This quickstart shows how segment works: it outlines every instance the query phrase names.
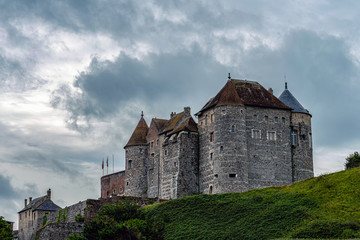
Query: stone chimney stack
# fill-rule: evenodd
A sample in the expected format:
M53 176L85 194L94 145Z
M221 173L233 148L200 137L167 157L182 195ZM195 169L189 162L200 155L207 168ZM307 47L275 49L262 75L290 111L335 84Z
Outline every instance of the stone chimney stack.
M47 194L48 200L51 200L51 189L49 187L49 191L48 189Z
M24 199L25 208L27 205L27 199Z
M274 89L270 88L267 90L272 94L273 94L273 90Z
M170 117L170 119L174 117L173 116L177 115L176 114L176 112L171 112Z
M32 201L32 197L29 197L29 203L31 207Z
M191 115L190 111L190 107L184 107L184 115L187 117Z

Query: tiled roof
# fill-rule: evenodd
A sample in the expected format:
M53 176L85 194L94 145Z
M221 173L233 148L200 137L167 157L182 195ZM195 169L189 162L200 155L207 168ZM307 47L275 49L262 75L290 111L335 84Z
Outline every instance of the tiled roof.
M210 101L195 115L200 115L207 109L215 106L226 105L254 106L258 107L273 108L291 110L291 108L282 102L257 82L250 81L244 80L230 79L214 98L210 99Z
M149 128L146 122L142 116L138 124L128 142L125 147L131 146L146 145L147 143L146 136Z
M163 131L162 129L161 133L165 133L171 131L175 128L176 124L177 124L184 114L184 112L180 112L182 113L179 113L174 116L169 120L168 121L164 126Z
M185 118L176 129L171 132L170 134L173 134L182 131L197 132L198 130L197 125L191 116L186 118Z
M50 200L45 200L43 203L38 206L35 210L53 211L57 211L62 208L60 207L54 203Z
M43 199L45 197L46 197L46 195L44 196L33 199L31 203L27 204L27 206L20 211L19 212L19 213L27 210L30 209Z
M159 133L162 129L163 129L165 125L169 120L165 119L161 119L153 118L152 120L154 123Z
M298 101L291 93L286 86L286 88L279 97L280 100L285 104L289 106L293 109L292 112L301 113L303 113L311 115L308 110L303 107Z

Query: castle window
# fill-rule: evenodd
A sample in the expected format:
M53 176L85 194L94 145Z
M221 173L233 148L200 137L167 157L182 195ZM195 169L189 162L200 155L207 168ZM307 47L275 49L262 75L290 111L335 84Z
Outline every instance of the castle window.
M192 154L195 154L195 148L190 149L192 150Z
M309 147L312 148L312 135L313 134L309 133Z
M253 129L252 130L252 138L257 139L261 139L261 130Z
M240 113L243 113L243 110L241 108Z
M223 150L223 146L220 146L220 151L222 154Z
M128 169L131 169L132 167L132 160L128 160Z
M152 149L154 146L154 141L151 141L150 146Z
M231 178L235 178L236 176L236 174L229 174L230 179Z
M208 115L206 115L205 118L205 125L209 124L208 123Z
M226 115L226 110L224 110L226 109L222 110L222 115Z
M253 115L253 120L256 121L257 119L257 115Z
M159 146L159 139L157 139L156 142L156 146Z
M268 131L267 134L267 140L276 140L276 132L272 131Z
M141 148L139 148L139 153L142 153L143 151L143 149Z
M232 125L231 128L231 132L235 132L235 125Z
M297 146L297 141L298 143L297 136L297 131L296 130L292 130L291 133L291 143L293 146Z
M174 162L174 166L176 167L177 166L177 162Z
M209 190L209 194L212 194L213 188L213 186L210 186Z
M214 114L211 114L211 122L215 121L214 120Z
M278 117L274 117L274 122L277 123L278 123Z
M116 190L114 188L113 193L116 194Z
M166 156L168 152L167 151L166 149L164 152L165 157Z
M126 184L128 187L129 183L129 182L127 182Z
M214 140L214 132L211 132L210 135L210 142L213 142Z
M213 160L213 153L210 153L210 160Z
M285 124L285 117L282 117L282 123Z
M216 177L214 178L218 178L218 174L213 175Z
M265 116L264 118L264 122L265 120L267 123L268 119L268 116Z

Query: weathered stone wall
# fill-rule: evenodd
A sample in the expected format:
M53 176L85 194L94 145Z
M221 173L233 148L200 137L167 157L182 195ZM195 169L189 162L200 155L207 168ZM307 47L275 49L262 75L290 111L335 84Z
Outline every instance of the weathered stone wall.
M297 139L296 144L292 146L293 161L294 171L294 181L299 181L313 177L314 177L313 168L313 161L312 142L311 115L300 113L291 113L291 126L293 131L297 134L296 139Z
M214 142L210 142L210 132L214 132L215 118L213 109L210 109L198 118L199 143L199 177L200 193L210 193L210 188L212 189L213 186L214 174L213 170L214 166L214 161L210 159L210 154L215 152Z
M164 150L162 162L161 189L161 199L175 199L177 196L177 187L179 167L179 163L180 145L177 138L178 134L174 134L165 138L163 145L163 152Z
M175 197L180 197L192 195L199 193L199 182L198 159L198 133L194 132L187 132L183 131L185 132L180 132L177 138L179 143L179 167L177 181L177 190L176 188L177 196Z
M246 132L249 168L249 189L261 188L271 186L279 186L293 183L292 182L291 147L290 140L290 111L286 110L281 110L266 108L248 107L246 113ZM252 135L254 130L260 130L260 138L256 138ZM270 139L268 133L270 132L274 132L274 140Z
M125 171L121 171L119 172L118 172L101 177L101 198L105 198L113 194L123 194L125 189Z
M147 137L147 140L149 144L148 170L147 175L147 182L148 186L147 191L147 196L150 197L155 197L159 196L159 185L160 175L159 177L160 169L160 154L162 146L162 143L156 127L153 121L152 121L150 125Z
M213 193L240 192L248 189L248 172L247 149L246 143L245 108L237 105L229 105L227 106L220 106L215 108L214 142L210 144L213 150L213 180ZM211 152L210 154L210 162L211 160Z
M64 240L72 233L78 233L82 232L84 228L84 224L78 223L50 223L47 225L42 230L41 228L38 232L38 240Z
M130 146L125 148L126 157L125 155L126 162L125 167L126 165L125 178L125 190L124 195L129 196L147 197L147 181L148 159L148 145L143 146ZM130 169L129 163L130 159L132 162Z

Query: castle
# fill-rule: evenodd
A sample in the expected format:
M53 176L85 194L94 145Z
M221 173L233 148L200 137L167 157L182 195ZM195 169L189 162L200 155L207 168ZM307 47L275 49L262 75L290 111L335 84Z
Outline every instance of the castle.
M144 197L164 199L174 199L179 197L202 193L209 194L215 193L240 192L264 187L285 185L313 177L312 135L311 128L311 114L296 99L287 88L286 82L285 89L279 98L275 97L271 89L267 90L257 82L233 79L229 77L228 81L215 97L211 98L200 111L195 114L198 120L197 124L192 117L189 107L185 107L182 113L171 113L170 119L161 119L153 118L149 127L142 115L133 133L125 147L125 170L101 177L101 197L105 198L114 194L119 195Z

